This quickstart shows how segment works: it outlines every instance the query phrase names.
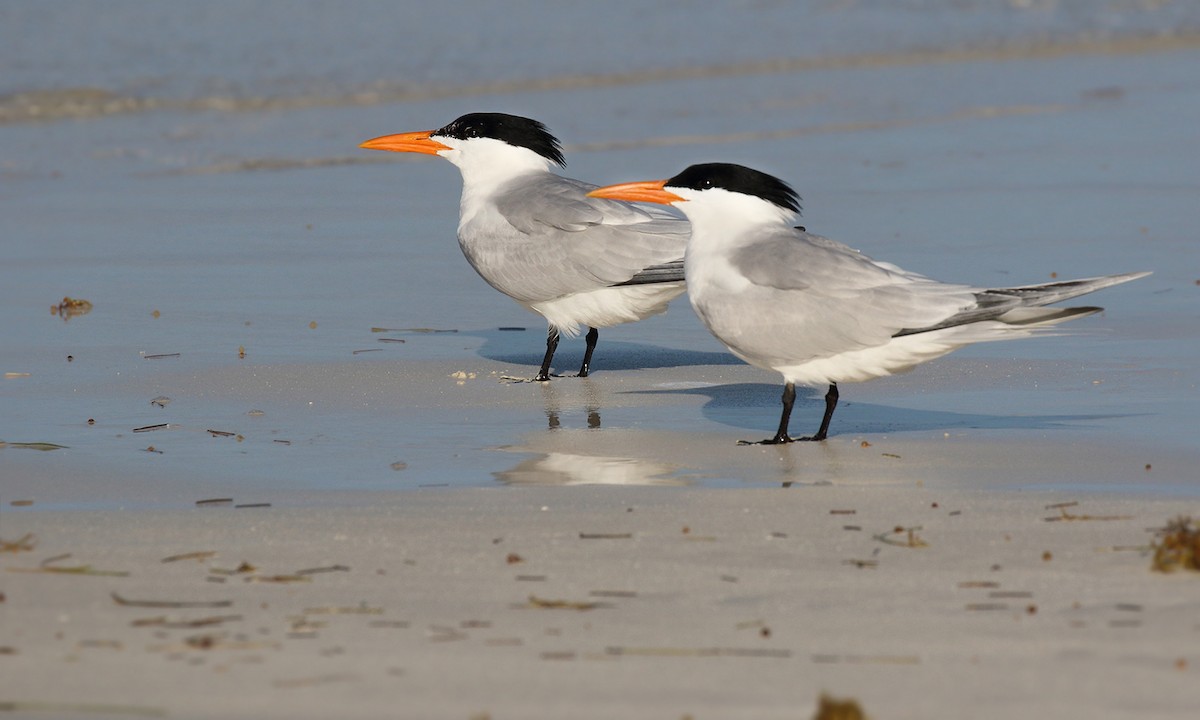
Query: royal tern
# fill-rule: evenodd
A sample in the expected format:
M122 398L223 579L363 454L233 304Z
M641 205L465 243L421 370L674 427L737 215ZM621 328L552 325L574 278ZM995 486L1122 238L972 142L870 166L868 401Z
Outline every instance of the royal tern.
M770 175L738 165L716 163L693 165L670 179L610 185L591 192L595 197L676 205L693 224L685 256L685 272L691 304L708 329L738 357L756 366L782 373L785 383L782 414L776 435L762 444L825 439L838 398L838 383L868 380L903 371L972 343L1021 337L1066 320L1099 312L1097 307L1047 308L1043 306L1149 275L1141 272L1028 286L990 289L943 283L870 258L840 243L799 228L799 197L789 185ZM828 386L825 411L819 430L809 438L790 438L787 427L795 396L795 385Z
M588 197L596 185L556 175L550 168L566 165L557 140L538 120L498 113L470 113L437 130L388 135L363 142L361 148L439 155L460 168L463 181L458 238L464 256L484 280L525 307L545 317L548 323L546 351L536 380L547 381L560 332L574 338L587 325L586 347L579 377L587 377L600 328L638 320L663 312L670 301L684 291L682 260L689 230L686 219L662 208Z

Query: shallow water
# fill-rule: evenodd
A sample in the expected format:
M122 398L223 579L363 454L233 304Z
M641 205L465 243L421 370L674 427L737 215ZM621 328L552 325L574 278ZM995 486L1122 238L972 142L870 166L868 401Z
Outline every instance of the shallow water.
M1195 494L1200 278L1200 175L1193 157L1200 135L1200 17L1192 3L1080 2L741 4L719 8L540 6L500 14L485 4L401 11L389 4L105 4L9 4L0 9L0 217L0 373L0 440L65 444L67 450L0 449L3 500L34 497L37 507L137 506L226 494L280 500L299 492L575 481L680 482L717 486L826 482L953 481L991 486ZM455 168L435 159L383 157L356 147L379 134L438 126L464 112L491 108L542 118L565 141L571 175L601 182L668 176L694 161L726 160L761 167L793 182L803 195L807 227L906 267L948 280L1001 286L1149 268L1154 276L1089 297L1109 311L1068 326L1067 336L973 347L901 377L845 388L829 447L737 448L734 440L770 435L777 417L778 379L732 360L679 300L665 316L603 332L592 379L509 385L500 375L530 375L541 355L544 324L486 286L464 262L453 239L460 185ZM88 299L95 309L66 321L47 312L65 295ZM559 367L572 370L583 351L578 340L560 347ZM909 463L854 456L864 441ZM797 410L797 425L816 420L816 394ZM372 328L435 328L457 332L372 332ZM171 428L134 434L134 428L164 423ZM1005 469L1006 452L1024 461Z
M549 4L544 2L419 4L364 0L356 3L222 0L163 5L136 0L113 0L101 8L84 0L67 0L48 7L40 3L6 3L0 10L1 70L0 93L44 93L41 114L90 115L162 106L222 109L237 107L367 104L397 96L420 100L452 89L479 94L502 94L512 85L587 86L580 78L641 75L760 62L821 61L855 55L886 56L903 52L962 50L1081 38L1160 37L1182 36L1200 31L1200 10L1192 3L1137 0L963 0L932 2L925 0L827 0L805 3L739 2L708 5L614 1L598 6ZM0 116L20 114L21 103L0 104Z

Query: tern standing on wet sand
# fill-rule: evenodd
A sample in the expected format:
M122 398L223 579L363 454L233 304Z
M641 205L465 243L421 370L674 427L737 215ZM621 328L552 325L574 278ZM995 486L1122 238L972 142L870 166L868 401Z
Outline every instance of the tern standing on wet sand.
M585 354L578 376L587 377L600 328L638 320L664 312L669 302L685 290L682 260L689 230L688 221L663 209L587 196L597 186L554 174L550 168L565 165L557 140L539 121L498 113L470 113L437 130L388 135L364 142L362 148L439 155L459 167L463 182L458 231L459 245L470 264L490 285L548 320L546 352L535 380L546 381L561 332L573 337L588 325Z
M714 163L691 166L671 179L610 185L593 191L590 196L676 205L693 224L684 262L691 304L708 329L740 358L755 366L780 372L784 378L783 409L777 433L762 444L788 443L797 440L824 440L839 396L837 383L867 380L898 373L972 343L1024 337L1066 320L1099 312L1099 307L1047 308L1043 306L1149 275L1139 272L1030 286L989 289L943 283L870 258L838 242L808 232L799 226L799 197L789 185L774 177L740 165ZM819 430L811 437L790 438L788 426L797 384L828 387L825 412Z

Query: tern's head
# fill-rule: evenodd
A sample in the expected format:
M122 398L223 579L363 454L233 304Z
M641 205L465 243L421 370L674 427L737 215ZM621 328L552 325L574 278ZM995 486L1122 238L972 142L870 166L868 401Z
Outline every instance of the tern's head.
M694 164L672 178L664 180L633 182L599 188L588 194L597 197L675 205L693 222L715 216L727 223L731 221L754 223L778 221L792 223L801 210L797 193L786 183L771 175L739 165L723 163Z
M501 113L469 113L436 130L404 133L376 138L363 143L360 148L438 155L457 165L468 179L476 175L488 177L499 175L509 176L533 169L547 170L553 165L564 166L565 162L558 141L542 123L532 119Z

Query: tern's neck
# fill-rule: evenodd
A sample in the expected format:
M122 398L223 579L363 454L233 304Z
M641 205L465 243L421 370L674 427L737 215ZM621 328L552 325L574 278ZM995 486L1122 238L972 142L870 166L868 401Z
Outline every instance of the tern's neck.
M781 228L789 229L798 224L801 219L797 213L758 198L744 195L731 194L710 201L686 202L679 205L692 225L692 234L688 251L715 251L726 252L745 242L751 242L764 232Z
M446 158L459 167L463 178L463 200L485 198L491 196L502 186L515 177L532 172L549 172L552 162L526 148L517 147L498 141L485 141L475 140L469 152L455 151L445 154Z

